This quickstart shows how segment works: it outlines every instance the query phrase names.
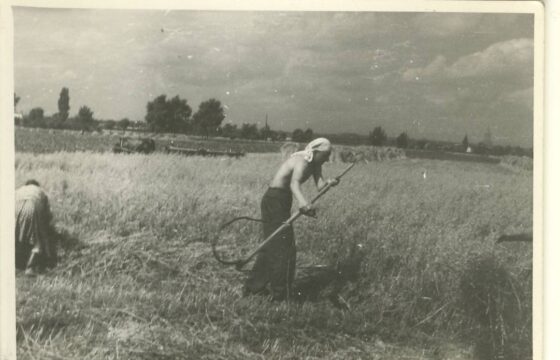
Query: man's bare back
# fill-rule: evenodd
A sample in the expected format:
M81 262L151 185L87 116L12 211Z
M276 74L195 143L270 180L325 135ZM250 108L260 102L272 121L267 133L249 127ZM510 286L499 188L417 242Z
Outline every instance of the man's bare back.
M301 155L294 155L285 161L275 175L270 185L271 187L276 188L289 189L293 193L299 204L299 208L310 206L303 194L300 186L313 175L314 181L318 189L321 189L326 183L322 177L322 164L324 160L317 162L309 162Z
M290 184L292 180L292 176L296 167L301 169L301 175L300 182L303 183L311 176L313 168L311 164L304 160L304 158L300 156L294 156L289 158L284 162L276 173L273 179L270 184L270 187L277 188L290 189Z

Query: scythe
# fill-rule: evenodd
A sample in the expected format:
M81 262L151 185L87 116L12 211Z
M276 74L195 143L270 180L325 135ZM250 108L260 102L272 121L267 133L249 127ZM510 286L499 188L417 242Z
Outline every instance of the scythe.
M235 260L226 260L221 257L216 249L219 238L219 232L212 243L212 251L215 258L221 263L225 265L234 265L237 270L241 271L244 266L260 251L271 242L274 237L287 228L291 226L294 221L304 214L299 210L290 217L290 218L283 223L259 245L256 248L243 258ZM264 222L260 219L257 219L245 216L241 216L233 219L220 226L219 231L220 232L235 222L241 220L246 220ZM313 204L335 185L329 183L309 202ZM339 180L356 164L352 163L340 174L334 179Z

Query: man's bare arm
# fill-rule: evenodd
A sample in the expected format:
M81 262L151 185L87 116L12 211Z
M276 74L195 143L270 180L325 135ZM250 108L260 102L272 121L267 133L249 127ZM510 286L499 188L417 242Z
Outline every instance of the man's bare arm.
M303 195L301 189L301 185L303 182L304 176L304 172L307 165L306 165L305 161L296 161L291 177L290 188L297 200L300 208L309 204Z
M314 170L313 175L316 186L318 191L319 191L324 188L327 184L327 182L323 179L322 172L322 166L317 166Z

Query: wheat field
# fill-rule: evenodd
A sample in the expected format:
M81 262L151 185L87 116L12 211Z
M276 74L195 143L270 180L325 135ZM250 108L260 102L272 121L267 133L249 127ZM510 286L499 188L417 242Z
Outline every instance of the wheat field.
M365 246L366 256L358 282L348 284L341 294L350 305L350 311L337 310L327 300L300 304L274 303L263 297L241 297L243 274L220 264L212 257L209 243L222 223L234 217L244 215L259 217L259 201L281 160L280 154L251 154L239 160L158 154L139 155L81 152L45 154L16 153L16 185L35 177L48 192L57 230L61 233L60 266L46 275L31 279L17 274L17 339L18 359L471 359L486 356L478 334L498 334L506 343L504 352L520 359L531 358L531 245L526 243L495 244L500 234L531 231L532 223L532 173L491 164L408 159L357 165L318 204L318 219L301 218L295 225L299 267L309 264L332 264L358 242ZM260 241L258 224L233 229L221 243L224 249L245 253ZM478 292L500 298L477 309L470 297ZM336 176L346 164L329 163L323 167L326 177ZM311 197L316 190L307 183L303 191Z

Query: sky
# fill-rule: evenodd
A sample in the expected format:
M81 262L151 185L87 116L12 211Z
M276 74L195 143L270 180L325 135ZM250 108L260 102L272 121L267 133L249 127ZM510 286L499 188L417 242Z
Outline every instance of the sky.
M98 119L144 120L147 102L162 94L182 97L196 111L200 102L212 98L220 99L225 109L227 122L264 124L266 116L272 129L292 131L296 128L312 128L315 133L366 133L381 125L392 138L404 131L411 137L460 142L466 134L471 142L481 141L489 129L496 144L532 147L533 111L533 15L524 14L351 12L275 12L163 10L44 9L19 7L14 9L14 59L15 91L21 98L16 111L26 113L34 107L42 107L47 115L55 113L61 87L69 87L71 116L83 105L90 107Z

